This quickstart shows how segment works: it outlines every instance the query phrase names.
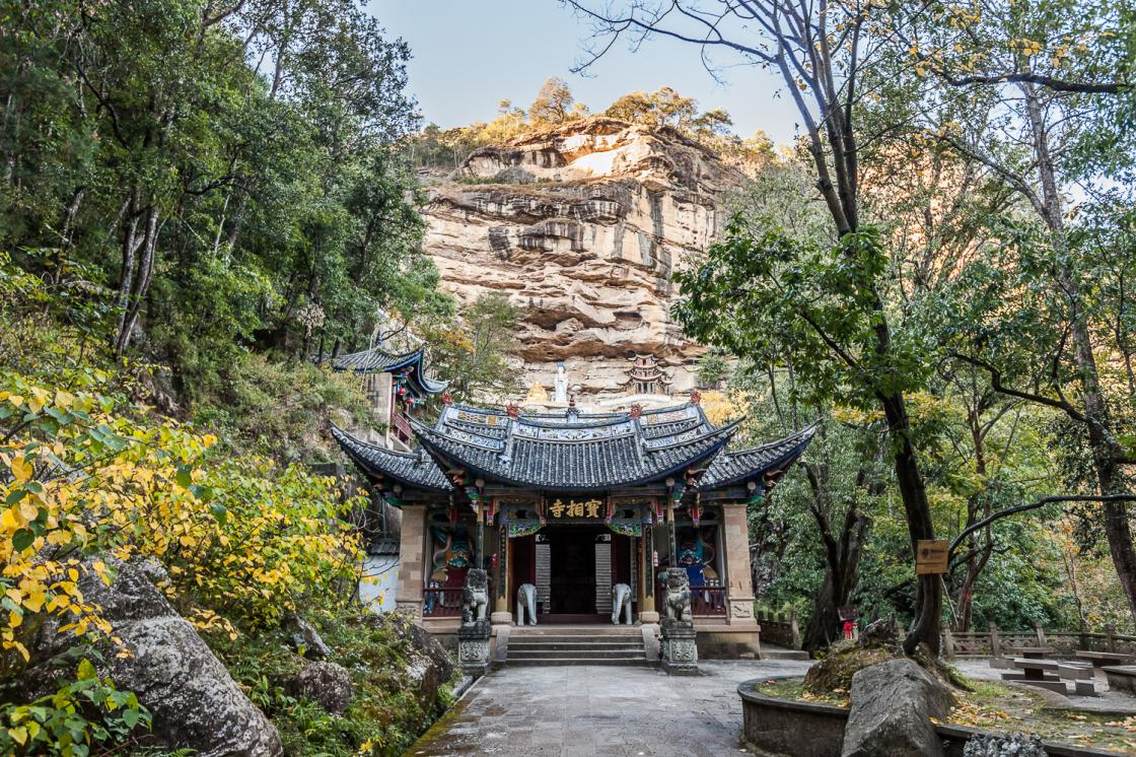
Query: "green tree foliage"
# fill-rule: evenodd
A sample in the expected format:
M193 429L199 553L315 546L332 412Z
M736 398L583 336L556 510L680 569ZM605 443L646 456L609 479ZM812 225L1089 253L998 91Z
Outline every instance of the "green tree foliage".
M518 345L517 334L520 311L503 293L482 294L464 308L452 323L441 322L426 329L424 335L432 347L433 364L440 374L453 377L450 389L457 399L467 400L488 399L499 401L514 397L521 389L517 371L510 361L514 356Z
M223 7L197 0L150 0L137 4L6 3L0 10L0 68L8 74L0 84L5 109L0 140L3 161L1 245L23 269L50 276L53 285L82 276L90 307L104 308L108 300L114 313L91 325L118 356L136 347L174 367L175 390L188 399L208 394L250 347L272 347L297 356L348 341L367 331L378 307L445 309L435 289L438 274L419 251L423 228L415 179L390 146L418 123L413 101L405 94L407 49L353 3L329 0L294 3L242 3Z
M406 142L406 151L414 165L456 169L474 149L488 145L499 144L523 134L576 121L590 114L588 106L575 100L567 83L558 77L547 79L529 109L515 107L508 99L499 103L498 116L493 121L444 130L431 123ZM732 117L722 108L699 112L696 99L682 95L669 86L653 92L632 92L620 97L599 115L655 129L670 128L714 151L719 158L750 171L764 165L773 158L772 142L761 129L745 140L734 133Z
M941 142L962 159L989 171L1013 200L1012 207L994 221L999 244L968 265L944 287L944 306L936 311L935 329L947 337L951 358L984 371L998 394L1064 413L1072 431L1063 442L1089 463L1072 490L1101 495L1122 495L1133 490L1127 469L1136 459L1121 437L1132 421L1133 388L1117 371L1130 364L1125 345L1131 306L1122 281L1131 278L1134 264L1130 246L1114 244L1130 225L1131 188L1119 183L1131 171L1132 157L1112 149L1132 135L1130 118L1102 130L1100 113L1132 113L1133 16L1129 4L1057 0L1028 4L989 1L966 5L935 3L895 31L917 80L918 110ZM1134 616L1136 612L1136 554L1127 504L1110 500L1094 510ZM962 117L943 120L934 117L949 111Z

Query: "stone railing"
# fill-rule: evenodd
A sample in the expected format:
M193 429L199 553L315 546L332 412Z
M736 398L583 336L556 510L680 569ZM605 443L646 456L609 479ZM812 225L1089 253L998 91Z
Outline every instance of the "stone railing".
M946 629L943 633L943 652L946 657L999 657L1010 656L1012 648L1027 646L1044 646L1054 648L1059 654L1071 655L1078 650L1117 652L1136 655L1136 636L1116 633L1115 628L1109 624L1103 632L1047 631L1038 626L1031 631L1004 631L992 624L987 631L953 632Z
M760 633L762 641L791 649L798 650L802 648L802 639L797 619L794 612L784 613L772 613L758 610L757 615L757 621L761 629Z

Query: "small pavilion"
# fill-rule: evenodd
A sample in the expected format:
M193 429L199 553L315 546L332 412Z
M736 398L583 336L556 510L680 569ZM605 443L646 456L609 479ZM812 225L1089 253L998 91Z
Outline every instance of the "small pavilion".
M429 376L425 363L426 355L424 347L399 354L388 352L379 346L364 350L337 356L330 361L334 371L356 374L362 378L364 392L372 406L377 422L387 429L383 440L388 448L410 449L415 439L408 420L432 397L443 392L449 384Z
M525 414L516 406L489 408L445 403L435 424L407 421L419 445L410 453L373 445L334 427L333 436L384 502L402 510L396 606L415 614L429 631L448 636L457 632L466 573L473 566L489 571L493 625L513 623L512 602L521 583L536 585L539 623L610 623L611 585L622 582L632 587L634 617L642 623L657 623L664 589L657 580L661 569L682 566L689 576L700 655L733 657L758 652L759 627L753 614L746 507L760 502L805 450L816 430L812 426L758 447L730 449L738 423L717 426L708 420L694 393L687 404L648 410L635 405L625 412L585 413L572 406L561 412Z

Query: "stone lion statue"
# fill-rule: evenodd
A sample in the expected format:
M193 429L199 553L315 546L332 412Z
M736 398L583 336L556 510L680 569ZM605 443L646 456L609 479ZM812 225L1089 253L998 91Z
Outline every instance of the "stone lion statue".
M666 587L665 608L666 618L673 621L692 622L691 608L691 595L688 576L685 570L681 568L672 568L667 571L666 578Z
M462 614L463 625L471 625L477 622L485 621L488 609L488 579L486 571L482 569L472 569L467 572L466 583L463 591Z
M529 621L529 625L537 625L536 610L536 600L537 590L534 584L528 583L523 583L518 588L516 602L516 625L525 625L525 610L527 609Z
M615 583L611 589L612 603L611 620L612 624L619 624L619 620L621 612L624 614L624 623L628 625L632 624L632 589L628 584L622 583Z

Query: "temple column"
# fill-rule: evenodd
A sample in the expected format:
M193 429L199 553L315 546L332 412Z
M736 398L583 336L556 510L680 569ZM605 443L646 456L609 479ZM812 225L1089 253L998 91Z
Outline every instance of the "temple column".
M642 624L651 624L659 622L659 615L655 608L654 587L653 541L652 536L653 526L644 523L642 530L642 535L639 539L640 551L639 555L640 567L639 595L638 599L639 609L639 619Z
M726 622L732 625L756 625L753 609L754 597L752 586L748 536L747 508L745 502L730 502L722 504L723 520L723 540L725 548L725 565L727 573L726 580L728 609Z
M491 623L495 625L509 625L514 621L509 607L508 594L508 576L510 540L508 538L507 527L503 525L497 531L497 543L496 548L497 558L496 586Z
M427 509L425 505L404 504L402 510L398 578L398 584L396 596L396 608L417 617L421 617L424 595L424 563L426 551L426 519Z

